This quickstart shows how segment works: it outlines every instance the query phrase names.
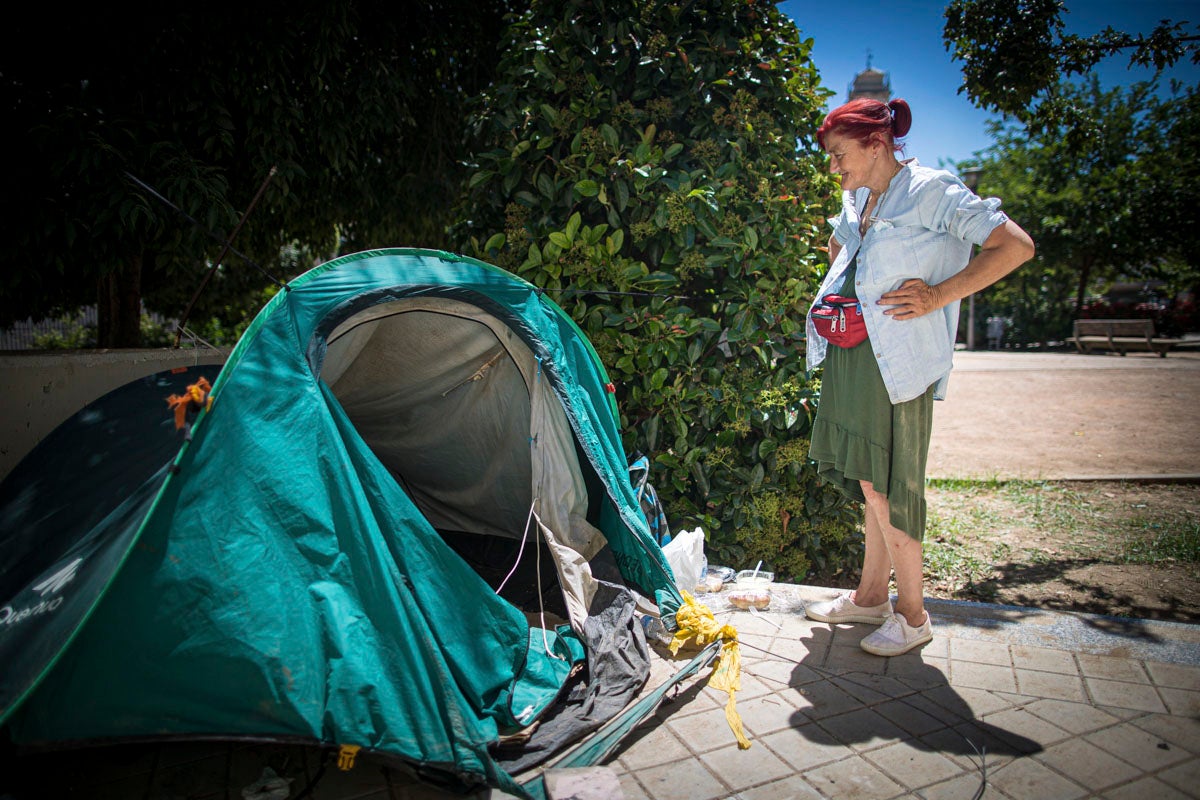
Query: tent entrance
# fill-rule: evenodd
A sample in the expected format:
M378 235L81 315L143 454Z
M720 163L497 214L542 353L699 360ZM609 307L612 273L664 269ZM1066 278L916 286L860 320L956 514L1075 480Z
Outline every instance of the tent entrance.
M360 435L434 528L495 588L515 565L512 596L525 611L537 598L538 541L543 543L541 570L553 570L566 595L566 607L553 609L581 625L595 590L592 564L608 543L590 518L587 464L580 451L561 404L537 358L509 325L477 306L455 299L423 295L376 304L339 322L328 337L321 373ZM542 604L551 596L543 573Z
M536 553L532 541L526 543L524 552L520 552L521 542L512 540L443 530L439 532L446 543L495 591L511 604L524 612L532 625L553 628L568 621L568 613L550 548L539 540Z

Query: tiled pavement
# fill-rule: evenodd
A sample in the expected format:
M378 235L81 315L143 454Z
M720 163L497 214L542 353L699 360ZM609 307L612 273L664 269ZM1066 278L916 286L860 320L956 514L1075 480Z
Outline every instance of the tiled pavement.
M723 718L723 694L697 686L666 707L620 751L613 765L628 800L844 798L858 800L893 798L973 798L987 777L983 796L990 798L1106 798L1110 800L1200 797L1200 626L1150 622L969 603L928 601L936 638L919 651L887 660L864 653L857 644L871 626L815 624L800 614L803 604L834 595L816 587L782 587L775 593L792 600L755 616L739 610L717 614L737 626L742 643L743 677L737 705L753 743L749 750L739 752Z
M701 596L720 620L736 625L742 645L742 685L737 705L753 747L739 751L723 714L725 695L706 687L707 669L689 681L621 746L606 768L616 774L624 800L743 800L940 798L1090 798L1152 800L1200 796L1200 626L1132 620L981 604L928 601L936 638L918 652L888 660L869 655L857 647L870 626L813 623L802 616L803 604L833 595L830 589L779 585L766 612L731 611L720 595ZM75 785L74 793L49 792L44 797L145 798L242 798L269 762L281 773L288 797L321 800L432 800L447 795L408 782L403 776L364 757L351 771L317 770L318 754L275 746L195 746L122 751L81 769L62 760L45 762L46 784ZM650 689L661 684L682 662L656 658Z

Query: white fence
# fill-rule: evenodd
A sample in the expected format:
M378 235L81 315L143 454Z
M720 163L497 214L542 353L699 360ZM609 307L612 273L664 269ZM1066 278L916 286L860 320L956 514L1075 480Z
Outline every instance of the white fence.
M32 318L16 323L12 327L0 331L0 350L25 350L36 349L35 341L39 337L54 333L63 334L78 326L95 328L98 323L98 311L95 305L83 308L74 315L70 315L65 319L44 319L35 322ZM153 322L173 330L177 320L167 318L157 313L143 312L147 314Z

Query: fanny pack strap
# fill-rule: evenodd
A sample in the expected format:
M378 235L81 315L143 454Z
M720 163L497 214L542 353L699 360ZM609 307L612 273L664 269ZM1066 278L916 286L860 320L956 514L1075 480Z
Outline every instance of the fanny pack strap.
M853 263L861 249L862 244L865 237L865 233L862 233L861 218L862 212L860 212L860 236L858 245L850 256L849 255L848 264ZM865 213L866 204L864 202L863 210ZM869 195L868 200L869 202Z

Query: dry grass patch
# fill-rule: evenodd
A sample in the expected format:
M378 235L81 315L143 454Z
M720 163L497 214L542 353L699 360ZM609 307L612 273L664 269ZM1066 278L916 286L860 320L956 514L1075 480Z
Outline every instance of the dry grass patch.
M1200 621L1200 485L1109 482L935 480L928 486L929 522L926 538L926 589L929 596L1188 622Z

